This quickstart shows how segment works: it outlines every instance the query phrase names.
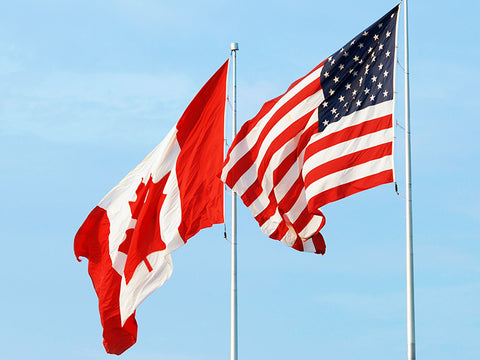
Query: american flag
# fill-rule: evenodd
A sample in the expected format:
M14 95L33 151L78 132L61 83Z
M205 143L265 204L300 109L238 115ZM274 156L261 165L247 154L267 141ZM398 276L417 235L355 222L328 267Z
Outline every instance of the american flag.
M320 208L324 205L369 188L394 181L393 164L393 145L394 75L397 21L399 9L399 4L396 7L304 76L293 83L284 94L266 103L255 117L244 124L235 138L227 154L222 174L222 178L230 188L238 194L249 209L266 235L300 251L325 253L325 243L320 231L325 223L325 218Z

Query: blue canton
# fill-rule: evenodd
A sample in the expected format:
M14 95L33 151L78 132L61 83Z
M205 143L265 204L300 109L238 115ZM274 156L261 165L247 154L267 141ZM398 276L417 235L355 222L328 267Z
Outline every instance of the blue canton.
M399 5L382 18L356 37L342 48L327 59L320 75L320 79L325 98L318 108L319 124L319 132L323 131L328 124L338 121L345 116L369 106L393 99L394 89L394 73L396 36L395 32Z

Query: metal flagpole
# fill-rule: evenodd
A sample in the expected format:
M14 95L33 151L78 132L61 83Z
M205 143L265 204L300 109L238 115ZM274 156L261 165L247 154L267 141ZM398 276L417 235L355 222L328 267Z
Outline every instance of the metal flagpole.
M237 202L236 193L232 191L232 223L231 246L231 355L230 360L237 360L238 356L237 315L237 243L236 239L237 235L237 226L236 221L237 211ZM233 103L232 126L232 139L234 139L236 135L236 115L237 111L236 104L236 53L238 50L238 43L233 42L231 46L233 68Z
M413 239L412 216L412 198L411 193L412 189L411 170L411 154L410 131L410 100L409 77L408 35L408 17L407 0L404 0L404 26L405 58L405 148L406 156L405 160L406 164L406 265L407 299L407 340L408 360L415 360L416 356L415 343L415 329L414 306L414 280L413 257Z

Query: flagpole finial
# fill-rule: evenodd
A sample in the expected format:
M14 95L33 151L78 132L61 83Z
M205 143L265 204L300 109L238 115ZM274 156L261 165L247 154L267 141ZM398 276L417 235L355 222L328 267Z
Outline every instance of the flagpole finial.
M232 42L231 45L231 51L235 51L239 50L238 43L236 42Z

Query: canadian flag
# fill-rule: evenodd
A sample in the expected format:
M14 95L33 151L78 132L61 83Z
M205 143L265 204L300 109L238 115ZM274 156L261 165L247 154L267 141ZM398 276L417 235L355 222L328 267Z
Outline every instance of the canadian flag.
M202 229L223 222L223 184L219 178L223 161L224 122L228 60L208 81L189 105L176 125L156 148L116 186L111 190L89 215L76 234L74 242L74 249L77 259L84 257L89 260L88 270L98 297L105 349L108 353L121 354L137 341L137 325L134 311L145 298L164 283L171 275L173 266L170 254Z

